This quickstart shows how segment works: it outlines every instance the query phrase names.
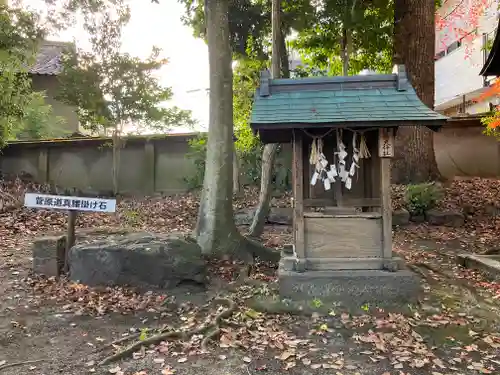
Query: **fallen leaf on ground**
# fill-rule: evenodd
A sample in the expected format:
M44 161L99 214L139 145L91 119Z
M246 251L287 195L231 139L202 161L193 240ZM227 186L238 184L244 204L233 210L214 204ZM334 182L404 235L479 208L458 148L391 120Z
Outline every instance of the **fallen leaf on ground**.
M176 371L174 369L168 368L166 368L162 370L161 374L164 375L174 375Z
M296 354L292 351L284 351L279 357L280 360L285 361L292 356L293 356Z

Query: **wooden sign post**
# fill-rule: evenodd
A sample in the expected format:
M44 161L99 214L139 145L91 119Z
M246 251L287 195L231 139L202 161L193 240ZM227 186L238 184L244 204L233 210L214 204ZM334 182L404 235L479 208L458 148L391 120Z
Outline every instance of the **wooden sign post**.
M393 129L389 128L380 128L379 131L379 149L378 153L380 158L390 158L394 157L394 133Z
M77 214L79 212L99 212L112 213L116 211L116 199L108 199L85 197L52 195L33 193L25 193L24 206L30 208L68 210L68 222L66 244L66 249L64 259L64 271L68 272L68 264L67 259L70 248L75 244L75 229Z

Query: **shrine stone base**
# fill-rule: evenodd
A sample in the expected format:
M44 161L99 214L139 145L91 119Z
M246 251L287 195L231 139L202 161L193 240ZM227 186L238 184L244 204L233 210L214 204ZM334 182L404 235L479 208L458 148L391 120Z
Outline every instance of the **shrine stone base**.
M290 300L294 302L309 305L315 300L319 300L324 305L331 305L337 307L343 307L350 310L357 310L367 304L376 307L388 307L408 304L417 302L421 289L420 277L408 270L400 270L393 272L378 270L360 270L310 271L300 272L290 271L280 267L278 271L280 298Z

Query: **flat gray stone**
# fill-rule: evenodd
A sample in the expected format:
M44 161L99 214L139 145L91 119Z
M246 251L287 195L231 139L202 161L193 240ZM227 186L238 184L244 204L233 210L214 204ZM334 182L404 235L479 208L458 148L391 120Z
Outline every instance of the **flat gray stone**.
M286 225L292 225L293 217L293 208L289 207L271 207L269 215L267 219L267 222L271 224Z
M71 248L69 255L70 279L85 284L93 286L124 285L139 287L173 288L184 282L206 283L206 265L200 248L194 240L184 235L162 235L146 233L134 233L123 235L109 236L105 239L90 243L78 244Z
M423 215L411 215L410 217L410 221L416 223L421 223L425 222L425 216Z
M238 210L234 215L235 223L237 226L244 225L251 225L253 220L253 217L255 213L255 209L251 208L243 208L245 209Z
M36 274L40 274L49 277L59 277L63 268L66 243L66 236L62 235L58 236L48 236L35 239L33 245L33 272Z
M397 210L393 211L392 216L392 225L395 226L405 226L409 224L410 220L410 213L405 209L399 209L401 210Z
M290 207L271 207L269 214L266 219L266 223L270 224L279 225L291 225L293 220L293 209ZM235 212L234 216L236 225L251 225L252 223L255 212L255 208L244 208Z
M397 304L416 303L421 290L420 277L408 270L400 270L396 272L391 272L380 270L327 271L308 271L300 273L278 269L280 298L309 302L318 298L322 303L335 304L350 309L356 309L367 303L382 307Z
M439 226L462 227L465 222L465 218L463 214L459 212L451 211L443 211L443 212L435 210L429 210L425 216L429 224Z
M487 215L495 217L496 216L500 216L500 206L491 204L490 204L485 207L485 212Z

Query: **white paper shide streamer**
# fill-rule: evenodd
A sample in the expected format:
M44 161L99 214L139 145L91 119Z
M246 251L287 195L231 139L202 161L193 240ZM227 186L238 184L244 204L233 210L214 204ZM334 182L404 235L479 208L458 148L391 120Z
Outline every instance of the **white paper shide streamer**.
M320 138L314 138L312 143L312 147L310 157L310 164L315 166L315 171L311 179L311 185L316 185L317 181L322 180L325 190L331 190L331 183L328 177L327 172L328 162L322 150L323 148L323 140Z
M316 167L311 179L311 185L315 186L318 180L322 181L325 191L331 190L331 184L335 182L338 177L349 191L352 187L352 180L360 166L359 159L368 158L371 156L366 143L366 140L363 134L358 135L358 133L353 131L352 144L352 148L353 152L349 168L347 168L348 153L346 145L342 141L343 135L342 129L336 129L337 149L334 153L334 157L333 161L330 165L323 152L323 140L320 138L313 138L312 147L310 157L310 164ZM358 137L359 139L359 147L358 144Z

